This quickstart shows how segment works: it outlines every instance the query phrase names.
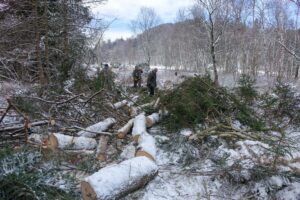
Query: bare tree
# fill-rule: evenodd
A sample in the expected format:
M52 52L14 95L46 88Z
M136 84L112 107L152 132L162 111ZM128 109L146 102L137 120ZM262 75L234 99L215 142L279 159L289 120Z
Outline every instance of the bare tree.
M151 59L152 54L154 50L153 45L152 46L153 40L152 42L154 35L153 28L159 24L160 20L154 9L146 7L142 7L140 10L138 15L136 19L131 22L131 27L134 33L136 34L140 34L141 40L142 49L146 59L147 64L150 65Z
M216 56L216 47L218 44L225 28L227 23L227 11L226 4L227 3L222 0L196 0L197 4L202 8L205 13L204 16L206 18L202 21L206 24L205 25L209 39L210 53L211 55L214 74L214 82L217 86L219 84L218 77L217 61Z

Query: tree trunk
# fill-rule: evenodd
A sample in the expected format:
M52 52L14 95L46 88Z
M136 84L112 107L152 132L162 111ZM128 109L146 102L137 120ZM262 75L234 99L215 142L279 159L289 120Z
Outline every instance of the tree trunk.
M128 121L129 122L117 131L117 137L120 139L124 139L126 135L131 129L133 125L134 121L134 119L132 119Z
M50 74L49 71L49 41L48 34L49 30L48 15L48 0L44 0L44 16L45 32L45 38L44 42L45 46L45 77L46 84L48 84Z
M48 139L48 147L53 150L58 148L59 149L79 150L89 150L94 149L97 147L97 143L95 139L83 137L74 137L58 133L54 133L50 135Z
M159 113L154 113L146 117L146 124L147 128L150 128L151 127L158 122L159 122Z
M113 118L107 118L105 120L93 125L86 128L86 129L79 132L76 134L79 136L87 137L91 138L95 137L100 134L102 132L107 130L115 124L116 120ZM99 132L99 134L96 133Z
M107 158L106 152L107 148L107 145L109 137L107 136L101 136L99 140L99 142L96 155L96 159L100 161L105 161Z
M127 160L115 165L105 167L100 170L87 178L81 182L81 189L82 195L84 200L102 200L119 199L136 190L142 187L155 177L158 172L158 168L156 164L148 158L144 157L137 157Z
M141 134L145 132L146 132L146 118L144 114L141 114L135 117L132 131L133 140L136 142L138 142L138 140Z
M35 22L35 45L36 57L36 61L38 69L39 75L39 81L41 85L44 85L46 83L45 78L43 66L41 62L40 43L40 37L39 22L38 9L38 5L39 1L37 0L35 0L34 8Z
M135 155L136 157L140 156L144 156L154 161L156 160L156 150L155 139L151 135L146 132L145 132L139 137L137 150Z

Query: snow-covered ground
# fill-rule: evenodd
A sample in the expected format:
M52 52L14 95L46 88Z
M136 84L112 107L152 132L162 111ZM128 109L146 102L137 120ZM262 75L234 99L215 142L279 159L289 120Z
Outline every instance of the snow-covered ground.
M149 133L155 137L157 142L157 160L156 162L159 167L159 172L155 179L150 182L146 187L126 197L126 200L132 199L147 200L165 200L206 199L226 200L231 199L268 199L291 200L300 200L300 180L296 178L291 179L284 176L274 175L266 176L259 180L255 181L250 178L253 168L257 166L251 159L264 156L269 145L260 142L250 141L236 142L239 147L235 148L228 147L226 143L222 144L218 144L212 152L205 151L201 152L202 147L198 146L187 141L187 136L190 131L186 130L166 136L160 127L153 127ZM226 154L227 158L222 163L216 164L215 157L222 157ZM233 169L238 163L245 169L239 170ZM226 177L226 169L232 169L227 172L233 176L230 178ZM300 132L296 132L292 137L300 136ZM296 163L300 172L300 163ZM245 178L243 183L240 178Z

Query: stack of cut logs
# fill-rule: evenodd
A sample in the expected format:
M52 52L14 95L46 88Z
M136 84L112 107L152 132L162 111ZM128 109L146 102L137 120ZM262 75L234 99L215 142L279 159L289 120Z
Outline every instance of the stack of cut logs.
M134 105L124 100L122 101L111 105L114 109L118 109L124 106L128 106L130 110L136 111L129 114L133 117L123 127L118 130L115 135L120 139L123 139L132 129L132 136L133 140L137 145L135 157L117 164L103 168L94 174L86 178L81 184L82 195L84 200L101 199L116 199L122 197L135 190L143 186L157 174L158 168L155 163L156 155L155 139L151 135L147 133L147 128L151 127L159 121L160 117L160 113L154 113L146 117L141 108L148 106L158 106L159 100L137 107L133 107ZM74 136L65 135L61 133L54 133L50 135L47 142L50 149L79 150L96 150L96 159L102 161L106 161L106 153L108 138L114 134L107 132L117 121L113 118L107 118L107 119L81 130ZM99 141L95 140L99 137Z

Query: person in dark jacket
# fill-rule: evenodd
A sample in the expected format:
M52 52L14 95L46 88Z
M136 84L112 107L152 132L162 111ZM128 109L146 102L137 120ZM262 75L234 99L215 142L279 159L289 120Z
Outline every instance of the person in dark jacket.
M156 82L156 78L157 68L155 68L155 69L151 71L148 75L147 82L147 86L149 90L150 94L150 96L153 96L154 94L155 89L157 85Z
M137 85L139 87L141 87L142 80L142 76L143 70L141 69L137 66L135 66L135 68L132 75L133 75L134 86L136 89Z

